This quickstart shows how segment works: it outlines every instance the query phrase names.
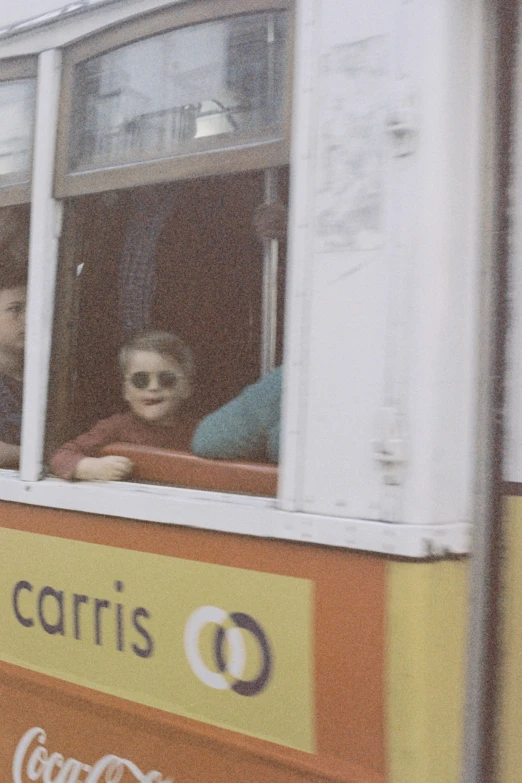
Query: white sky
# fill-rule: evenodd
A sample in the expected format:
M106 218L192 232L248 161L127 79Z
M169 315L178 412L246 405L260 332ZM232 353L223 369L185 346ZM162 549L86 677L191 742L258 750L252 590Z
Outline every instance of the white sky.
M73 0L16 0L16 2L10 2L10 0L0 0L0 28L7 26L15 22L27 20L40 15L49 11L64 7Z

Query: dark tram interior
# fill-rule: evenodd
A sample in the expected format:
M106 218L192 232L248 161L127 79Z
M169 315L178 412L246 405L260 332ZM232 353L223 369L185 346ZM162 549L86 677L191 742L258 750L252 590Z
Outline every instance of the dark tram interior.
M66 202L59 263L50 394L47 448L51 449L91 427L95 421L123 409L117 354L127 335L121 317L121 262L128 239L131 219L136 225L136 203L147 212L149 199L166 204L163 223L148 252L153 270L147 328L178 333L194 350L197 372L193 397L186 402L188 415L198 419L222 405L260 377L263 246L253 226L254 211L263 201L265 172L255 171L77 197ZM283 316L285 276L285 248L279 247L277 365L282 362ZM286 204L288 197L288 169L279 169L279 198Z

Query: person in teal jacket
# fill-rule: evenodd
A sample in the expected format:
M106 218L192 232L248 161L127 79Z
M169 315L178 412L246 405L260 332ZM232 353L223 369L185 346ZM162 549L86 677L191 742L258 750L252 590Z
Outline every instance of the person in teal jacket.
M246 460L278 463L279 453L280 419L282 379L282 368L278 367L254 384L246 387L238 396L202 420L196 429L192 442L192 452L198 456L213 459ZM263 204L257 208L254 217L254 226L259 239L276 239L286 245L288 211L285 204L278 202L271 204Z
M254 384L246 387L240 394L222 407L205 417L197 426L192 442L192 450L197 456L214 459L247 460L277 463L279 458L280 413L281 405L282 370L280 366Z

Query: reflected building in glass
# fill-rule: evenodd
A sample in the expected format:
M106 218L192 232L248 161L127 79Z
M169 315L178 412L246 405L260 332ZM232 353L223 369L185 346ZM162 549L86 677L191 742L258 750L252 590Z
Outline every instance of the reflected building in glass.
M125 46L77 65L75 71L74 127L70 163L73 172L235 146L279 138L282 126L282 102L287 32L286 12L257 14L190 26Z
M35 79L20 79L0 83L0 114L2 118L0 125L0 187L26 182L30 181L30 173L32 158L32 143L34 127L35 97Z

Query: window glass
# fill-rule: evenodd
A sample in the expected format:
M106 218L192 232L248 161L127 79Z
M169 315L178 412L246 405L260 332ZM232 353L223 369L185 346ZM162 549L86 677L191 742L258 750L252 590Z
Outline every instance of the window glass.
M240 452L234 457L221 452L205 470L192 464L191 438L199 422L259 380L262 340L263 243L256 220L265 192L265 171L210 177L72 198L66 201L61 246L47 438L47 460L52 472L65 478L79 478L69 472L75 460L72 449L53 460L63 444L92 429L99 421L135 412L143 423L150 414L140 407L142 400L153 411L154 382L161 387L158 397L167 398L172 392L170 372L179 375L179 366L169 367L141 356L138 363L119 364L119 351L139 334L154 331L178 335L193 352L195 370L190 379L190 394L184 396L176 412L180 429L162 436L161 427L143 428L135 419L123 419L118 439L137 446L157 448L154 455L111 445L112 454L128 457L134 464L132 479L181 486L275 495L277 476L274 466L263 473L260 464L278 462L273 446L279 432L280 374L274 380L269 415L273 433L264 434L252 450ZM282 362L284 283L284 239L279 240L279 263L272 290L277 316L276 363ZM223 470L224 460L257 463L249 475ZM288 191L288 169L281 168L278 177L279 199L284 204ZM227 412L225 428L233 435L244 410ZM189 459L173 458L172 452L184 452ZM256 437L248 429L254 417L247 421L246 438ZM102 456L101 452L88 451L89 456ZM246 400L252 410L258 403Z
M32 143L34 126L35 96L36 83L34 79L21 79L9 81L0 82L0 187L29 182L32 157Z
M22 415L23 372L24 360L26 290L29 235L29 205L23 204L0 208L0 468L17 468L19 461Z
M74 126L71 132L69 169L78 172L155 159L276 140L281 137L283 124L283 98L288 20L285 11L249 15L189 26L128 45L75 65L73 99Z

